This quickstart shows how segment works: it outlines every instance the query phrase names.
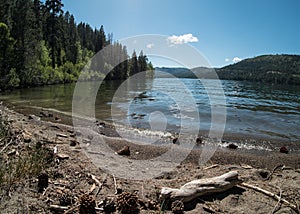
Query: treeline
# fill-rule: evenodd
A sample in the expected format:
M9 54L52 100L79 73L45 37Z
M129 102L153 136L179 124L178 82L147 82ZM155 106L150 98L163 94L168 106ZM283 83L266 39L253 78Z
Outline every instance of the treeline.
M147 58L142 52L137 56L136 52L132 53L131 59L128 55L126 47L117 42L113 42L112 34L106 34L102 25L99 29L93 29L89 24L83 23L76 24L74 16L68 12L63 12L63 4L61 0L46 0L44 3L38 0L1 0L0 5L0 90L21 87L32 87L41 85L73 82L77 80L82 69L92 57L96 53L105 47L109 45L111 52L111 56L104 56L101 63L101 67L97 67L92 71L86 71L82 76L82 80L92 80L104 78L103 70L113 70L106 77L106 79L125 79L131 75L146 70L153 70L151 63L149 63ZM110 58L116 55L126 57L127 60L113 68L110 63Z
M216 70L220 79L240 80L244 80L258 82L264 82L280 84L300 84L300 55L290 55L285 54L281 55L264 55L253 58L246 59L238 63L221 68Z

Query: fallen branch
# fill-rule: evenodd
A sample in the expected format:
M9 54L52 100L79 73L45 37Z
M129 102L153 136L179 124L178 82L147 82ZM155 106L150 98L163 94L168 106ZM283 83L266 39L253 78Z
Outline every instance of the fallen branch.
M297 210L297 206L284 199L283 199L275 194L267 190L265 190L259 187L246 183L240 183L242 184L238 184L243 187L249 188L262 193L275 199L280 201L281 202L282 202L291 208L298 212Z
M217 177L201 179L192 181L182 186L178 189L173 188L163 187L161 191L161 197L164 199L170 199L171 201L180 200L183 202L188 202L200 196L207 195L215 193L223 192L229 189L242 182L242 181L238 179L238 172L236 171L232 171Z
M282 192L281 188L279 188L280 192L279 198L278 201L272 211L271 214L274 214L276 212L277 208L279 205L282 198Z
M210 166L204 168L203 170L206 170L218 167L220 165L218 164L214 164Z
M12 139L11 138L10 142L5 145L0 152L0 154L9 146L13 143Z

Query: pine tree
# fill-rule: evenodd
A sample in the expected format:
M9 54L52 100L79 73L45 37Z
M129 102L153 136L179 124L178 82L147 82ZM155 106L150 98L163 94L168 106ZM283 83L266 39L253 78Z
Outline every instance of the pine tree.
M56 53L54 52L57 52L59 48L58 45L58 16L62 14L63 12L62 8L63 6L61 0L46 0L45 5L50 15L48 18L48 20L47 24L50 29L49 31L50 33L50 39L49 44L51 48L52 68L55 68L56 62Z

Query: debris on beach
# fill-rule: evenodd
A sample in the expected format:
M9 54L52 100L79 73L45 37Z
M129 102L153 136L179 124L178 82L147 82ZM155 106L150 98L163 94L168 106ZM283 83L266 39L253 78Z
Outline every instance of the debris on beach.
M130 151L129 146L124 146L123 148L118 151L117 152L118 155L126 156L130 156Z
M231 143L227 146L227 148L232 149L234 150L238 148L239 147L235 144Z
M284 146L283 145L280 149L280 153L283 153L288 154L289 152L289 150Z

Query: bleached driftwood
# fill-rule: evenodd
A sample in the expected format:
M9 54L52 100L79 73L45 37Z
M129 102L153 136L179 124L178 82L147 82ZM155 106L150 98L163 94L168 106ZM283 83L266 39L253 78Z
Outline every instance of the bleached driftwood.
M242 181L238 179L238 172L236 171L232 171L227 173L220 176L215 177L196 180L189 182L182 186L178 189L173 188L163 187L161 191L161 195L162 199L179 200L183 202L188 202L200 196L216 193L222 192L227 190L242 182Z

